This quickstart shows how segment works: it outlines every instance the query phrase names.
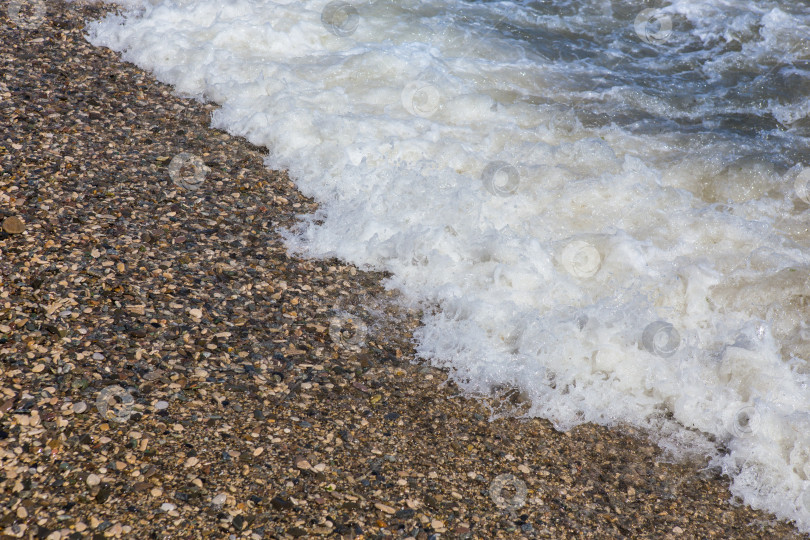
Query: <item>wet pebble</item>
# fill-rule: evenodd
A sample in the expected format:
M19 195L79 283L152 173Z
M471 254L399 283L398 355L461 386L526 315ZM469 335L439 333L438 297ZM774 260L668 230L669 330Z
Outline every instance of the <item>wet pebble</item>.
M272 498L270 502L272 507L277 510L288 510L294 508L293 502L281 497L277 496Z
M11 216L4 219L2 224L2 228L6 233L11 234L19 234L25 231L25 224L19 217L15 216Z

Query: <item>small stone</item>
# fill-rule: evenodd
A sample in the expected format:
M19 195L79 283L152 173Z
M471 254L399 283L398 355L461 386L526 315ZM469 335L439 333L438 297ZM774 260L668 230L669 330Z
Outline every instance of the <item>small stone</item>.
M20 519L24 519L28 516L28 512L25 507L21 505L17 508L16 513L17 517Z
M676 534L683 534L684 530L678 526L675 526L672 530L673 533Z
M199 464L199 459L196 457L191 457L187 459L185 463L185 467L193 467Z
M217 495L212 499L212 504L216 506L220 506L224 505L227 500L227 495L223 493L221 493Z
M172 504L173 503L166 502L161 505L160 509L164 512L169 512L176 509L176 505Z
M158 411L167 409L169 405L168 401L160 400L155 405L155 410L159 410Z
M144 315L145 313L145 305L128 305L126 309L131 313L138 315Z
M104 482L101 486L95 498L96 502L103 503L107 501L110 496L112 491L110 485Z
M42 325L42 328L52 334L60 337L61 338L65 337L67 333L66 330L59 327L55 325L46 323Z
M18 217L16 216L6 217L2 224L2 227L5 232L9 234L19 234L25 231L25 223Z
M270 502L272 507L277 510L283 510L281 509L287 510L295 508L292 502L286 499L276 496Z
M75 403L72 405L72 409L75 414L81 414L85 412L87 410L88 406L86 402L82 401Z
M4 413L10 410L14 405L14 399L9 399L0 404L0 413Z
M390 506L386 505L382 503L375 503L374 506L378 509L387 514L392 515L396 513L396 509Z
M96 474L92 473L87 477L86 482L91 487L99 485L101 481L101 478Z
M34 373L38 373L42 372L45 368L45 365L40 363L34 366L31 371Z
M102 354L97 352L92 355L92 359L97 361L104 360L105 356Z
M308 470L312 468L311 464L305 459L297 459L295 463L296 467L303 470Z

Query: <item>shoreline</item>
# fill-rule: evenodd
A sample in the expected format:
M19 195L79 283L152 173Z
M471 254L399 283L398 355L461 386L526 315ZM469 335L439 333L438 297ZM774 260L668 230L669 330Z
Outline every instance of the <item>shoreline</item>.
M526 538L603 537L804 538L791 525L748 507L729 504L728 480L691 463L671 464L657 447L632 432L587 425L560 434L546 420L505 418L490 422L487 403L460 395L441 371L415 361L409 335L418 322L416 314L386 311L382 274L363 272L339 262L289 258L277 232L317 206L297 192L286 173L264 169L263 150L208 126L213 105L182 98L109 50L94 48L83 39L83 23L113 9L108 6L58 2L31 29L15 26L5 5L0 16L3 74L0 84L0 220L22 217L24 232L0 232L0 509L0 529L7 538L186 538L209 537L264 538ZM170 174L172 159L184 152L199 157L208 169L196 190L176 184ZM103 415L105 397L117 394L122 402L115 415ZM349 318L362 322L342 336Z

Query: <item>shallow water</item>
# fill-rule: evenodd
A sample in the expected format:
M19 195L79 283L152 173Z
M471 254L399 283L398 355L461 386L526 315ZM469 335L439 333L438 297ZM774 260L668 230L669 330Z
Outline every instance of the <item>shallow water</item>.
M563 430L584 422L645 427L670 451L707 455L730 476L731 492L810 531L810 330L807 326L810 256L810 170L806 169L810 128L810 4L742 0L712 1L683 0L668 4L576 0L567 2L377 1L351 4L321 1L161 1L136 3L124 17L110 16L89 26L90 42L112 48L185 94L221 103L212 124L268 148L267 166L288 169L303 193L320 201L320 211L286 234L290 249L312 257L337 256L360 266L391 271L390 286L403 292L406 303L427 309L418 337L420 354L446 368L465 390L487 394L494 388L517 387L531 402L529 414L548 418Z

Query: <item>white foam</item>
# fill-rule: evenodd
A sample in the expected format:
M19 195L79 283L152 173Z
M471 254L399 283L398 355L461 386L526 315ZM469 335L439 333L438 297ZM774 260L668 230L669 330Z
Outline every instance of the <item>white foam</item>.
M665 127L667 117L690 122L711 111L714 86L692 107L632 83L645 68L653 74L686 56L627 56L645 46L634 37L632 17L595 7L591 16L544 14L506 2L475 4L438 0L392 4L381 1L356 5L356 28L330 27L321 20L326 1L207 1L148 4L122 17L110 16L88 26L90 42L123 52L123 58L151 71L183 93L220 102L212 124L268 148L267 166L288 169L303 193L318 199L321 209L286 236L290 249L314 257L336 256L359 265L392 272L391 282L412 304L428 307L418 336L420 353L437 365L447 366L463 389L481 394L510 383L531 399L531 414L547 417L563 430L587 421L613 426L624 422L654 430L665 447L708 454L731 478L731 492L810 531L808 346L804 315L809 261L808 206L793 193L800 168L785 172L760 155L796 143L798 135L782 132L766 143L734 132L709 134ZM806 23L784 18L776 8L680 0L666 11L693 23L691 33L674 35L670 44L747 38L746 48L774 58L786 51L776 28ZM530 32L561 32L583 26L603 43L592 50L562 49L559 55L590 54L587 60L556 59L547 42L531 43L505 34L504 21ZM745 57L732 51L717 59L712 69L721 74ZM787 121L803 115L781 101L772 108ZM601 111L616 122L591 120L587 128L581 118ZM728 107L754 116L761 112L741 101ZM613 75L623 77L621 85L598 82ZM643 129L650 114L659 119L655 129ZM617 26L607 35L597 36L608 21ZM633 62L611 64L613 56ZM761 36L750 29L764 24Z

